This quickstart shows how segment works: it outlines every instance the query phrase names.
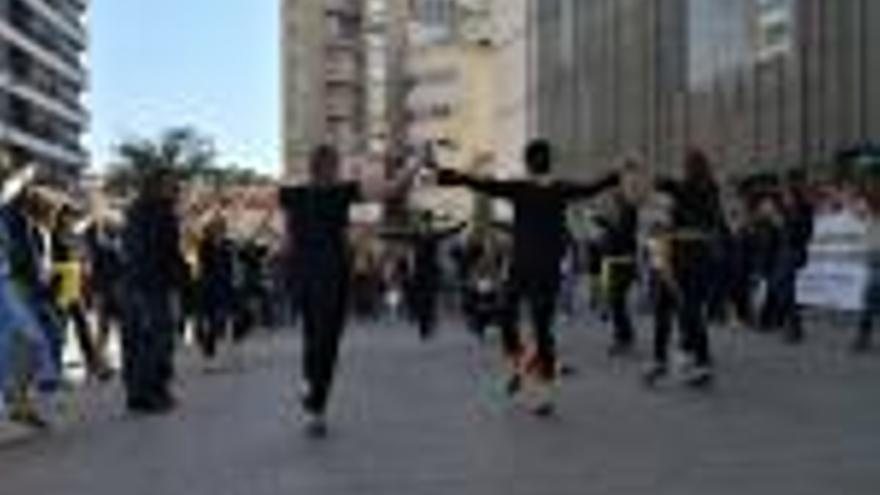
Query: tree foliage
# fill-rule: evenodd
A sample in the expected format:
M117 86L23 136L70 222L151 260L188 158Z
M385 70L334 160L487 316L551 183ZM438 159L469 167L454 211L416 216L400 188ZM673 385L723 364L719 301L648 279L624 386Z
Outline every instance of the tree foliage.
M139 182L150 171L161 169L169 170L176 174L181 181L203 181L213 185L220 186L239 184L262 184L268 180L254 171L234 164L218 165L218 156L213 140L192 127L175 127L167 130L154 139L136 138L129 139L116 146L117 160L111 165L107 178L107 188L119 194L127 194L136 189Z

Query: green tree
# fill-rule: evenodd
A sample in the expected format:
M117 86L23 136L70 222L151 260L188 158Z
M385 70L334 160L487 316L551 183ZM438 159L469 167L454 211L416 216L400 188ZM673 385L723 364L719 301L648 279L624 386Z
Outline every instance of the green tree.
M166 131L154 139L135 138L124 141L116 149L117 161L111 165L107 180L108 188L121 193L128 193L136 186L145 173L158 169L167 169L178 174L181 179L188 180L205 174L213 168L216 157L216 151L212 140L192 127L176 127Z

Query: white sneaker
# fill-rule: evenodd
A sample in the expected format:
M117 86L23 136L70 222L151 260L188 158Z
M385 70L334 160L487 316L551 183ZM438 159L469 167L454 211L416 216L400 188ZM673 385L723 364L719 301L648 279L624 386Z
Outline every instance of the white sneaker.
M549 383L534 379L524 382L522 393L517 398L519 403L536 416L543 417L551 416L555 411L555 403L556 387L554 383Z

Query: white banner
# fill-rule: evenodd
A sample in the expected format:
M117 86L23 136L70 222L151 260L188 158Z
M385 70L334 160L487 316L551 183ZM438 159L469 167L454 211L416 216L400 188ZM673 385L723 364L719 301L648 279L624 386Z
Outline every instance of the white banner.
M809 249L809 260L807 266L801 271L797 286L797 295L798 303L803 305L843 311L859 311L863 309L866 290L870 274L868 261L869 243L867 222L851 211L843 210L838 212L822 213L816 217L814 236Z

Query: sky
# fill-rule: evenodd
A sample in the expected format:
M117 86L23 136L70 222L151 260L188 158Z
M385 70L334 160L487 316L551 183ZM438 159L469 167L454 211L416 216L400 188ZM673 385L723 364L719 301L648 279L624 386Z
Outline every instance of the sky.
M86 99L92 114L91 129L86 141L98 169L112 161L114 148L121 140L132 137L154 137L168 127L192 125L213 138L220 153L221 163L232 162L266 172L276 172L279 168L279 83L278 0L99 0L90 3L90 53L91 84Z

